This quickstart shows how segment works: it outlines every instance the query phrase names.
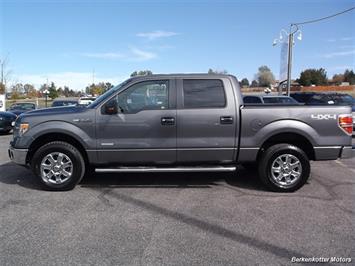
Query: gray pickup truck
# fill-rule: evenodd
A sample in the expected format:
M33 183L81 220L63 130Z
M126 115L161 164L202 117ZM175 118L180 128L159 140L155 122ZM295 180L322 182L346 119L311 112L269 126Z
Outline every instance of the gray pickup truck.
M42 109L23 114L16 120L13 138L10 144L9 155L13 162L30 167L44 188L51 190L71 190L87 173L100 172L118 173L123 172L172 172L235 171L239 165L254 164L263 183L273 191L289 192L297 190L306 182L310 174L310 160L333 160L352 157L352 121L351 108L346 106L306 106L292 105L288 106L252 105L244 106L238 82L233 75L179 74L175 75L155 75L131 78L103 94L87 107L73 106Z

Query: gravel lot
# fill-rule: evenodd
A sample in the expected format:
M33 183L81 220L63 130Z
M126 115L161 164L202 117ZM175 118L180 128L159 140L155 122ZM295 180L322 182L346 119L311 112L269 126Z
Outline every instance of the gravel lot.
M1 135L0 143L0 265L167 265L244 265L249 264L270 265L291 264L291 257L352 257L352 263L355 259L355 159L348 160L312 163L312 179L301 190L291 194L270 193L264 190L254 172L249 172L241 168L238 174L142 174L98 175L85 179L75 190L67 192L47 192L39 190L30 171L9 162L7 155L7 148L11 135Z

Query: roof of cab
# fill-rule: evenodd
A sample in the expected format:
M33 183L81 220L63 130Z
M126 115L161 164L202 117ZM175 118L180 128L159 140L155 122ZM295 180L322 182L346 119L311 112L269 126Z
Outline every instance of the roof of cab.
M179 78L193 78L197 79L199 78L204 79L223 78L231 78L229 77L235 78L235 76L227 74L217 74L197 73L190 73L188 74L176 73L174 74L154 74L150 75L138 76L131 77L131 80L146 79L156 79Z

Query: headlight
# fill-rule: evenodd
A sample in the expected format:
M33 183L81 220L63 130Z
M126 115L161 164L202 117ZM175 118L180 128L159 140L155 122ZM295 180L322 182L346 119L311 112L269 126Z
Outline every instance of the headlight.
M27 123L21 123L19 127L19 135L21 136L26 133L29 129L29 124Z

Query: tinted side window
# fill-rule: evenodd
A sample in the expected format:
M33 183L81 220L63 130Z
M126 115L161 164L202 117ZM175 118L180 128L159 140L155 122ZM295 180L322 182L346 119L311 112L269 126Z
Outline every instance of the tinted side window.
M168 81L147 81L145 82L141 82L131 86L131 87L119 94L117 98L117 102L120 110L123 113L136 113L143 110L160 110L169 108L169 102Z
M184 108L214 108L223 107L226 105L226 101L225 96L223 84L221 80L210 80L212 79L204 80L192 80L188 79L183 81L184 103Z

